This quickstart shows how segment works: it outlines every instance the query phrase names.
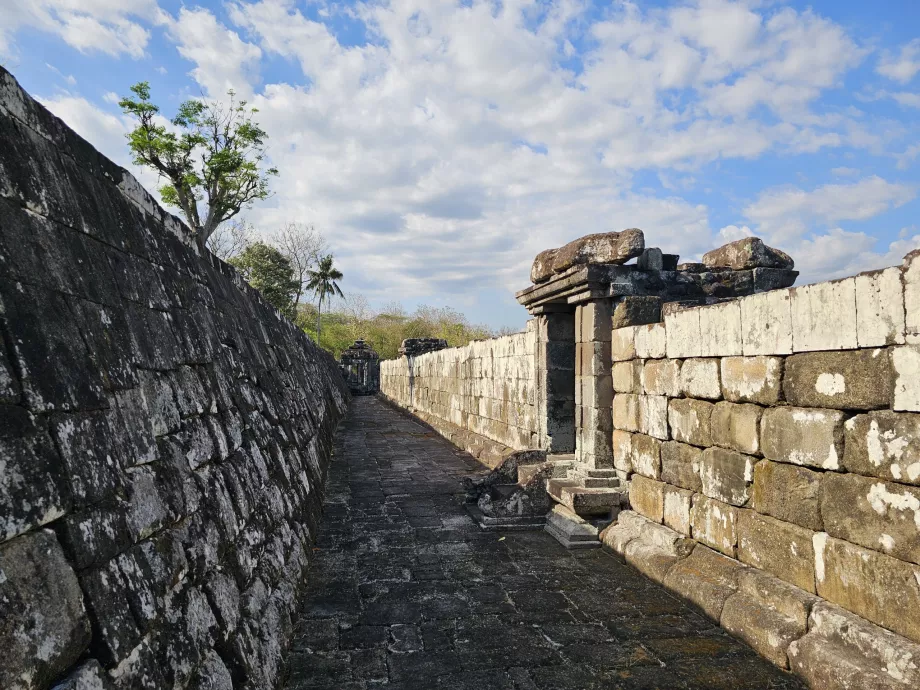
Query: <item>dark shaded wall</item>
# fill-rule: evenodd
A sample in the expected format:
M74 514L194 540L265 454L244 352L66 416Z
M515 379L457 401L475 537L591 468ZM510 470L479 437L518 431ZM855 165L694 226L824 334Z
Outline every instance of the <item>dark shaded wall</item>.
M0 68L0 649L1 688L46 688L61 682L65 688L271 688L277 681L293 608L303 583L320 510L333 432L349 398L336 362L274 310L227 265L196 250L183 225L162 211L130 175L110 162L25 93L8 73Z

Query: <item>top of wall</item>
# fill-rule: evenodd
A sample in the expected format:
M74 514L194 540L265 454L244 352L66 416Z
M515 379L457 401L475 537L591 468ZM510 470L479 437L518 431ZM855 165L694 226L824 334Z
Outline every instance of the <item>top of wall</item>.
M532 319L527 322L524 330L516 333L492 338L471 341L466 345L457 347L434 350L415 355L407 354L393 359L381 361L381 365L393 362L399 362L411 356L412 361L421 362L428 358L452 358L460 356L482 356L487 353L494 356L506 356L532 354L533 350L532 344L526 339L535 333L536 321ZM503 350L501 354L495 355L496 350Z
M798 287L774 290L712 305L673 310L665 314L663 323L616 329L613 334L613 358L618 361L635 357L656 358L716 357L742 355L786 355L799 352L838 350L920 343L920 253L913 252L905 258L903 266L863 273L853 277Z

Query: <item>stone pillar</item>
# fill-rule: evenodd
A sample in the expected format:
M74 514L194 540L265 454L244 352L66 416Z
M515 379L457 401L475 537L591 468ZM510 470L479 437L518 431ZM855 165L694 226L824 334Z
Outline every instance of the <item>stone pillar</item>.
M611 323L612 304L610 299L597 299L577 307L575 315L576 359L576 460L583 469L604 469L613 467L612 440L612 406L613 392L611 370Z
M537 400L539 419L540 448L555 454L574 453L575 446L575 316L572 312L561 312L555 313L545 313L537 318L537 342L535 370L537 374Z

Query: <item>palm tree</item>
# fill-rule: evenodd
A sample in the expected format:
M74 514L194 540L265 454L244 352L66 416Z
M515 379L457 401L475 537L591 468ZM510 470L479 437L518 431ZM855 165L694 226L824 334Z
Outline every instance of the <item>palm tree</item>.
M323 300L327 297L336 295L343 296L343 293L335 281L343 279L343 273L333 266L333 257L330 253L319 260L316 270L308 271L309 282L306 289L312 290L318 297L317 332L317 343L321 345L321 316Z

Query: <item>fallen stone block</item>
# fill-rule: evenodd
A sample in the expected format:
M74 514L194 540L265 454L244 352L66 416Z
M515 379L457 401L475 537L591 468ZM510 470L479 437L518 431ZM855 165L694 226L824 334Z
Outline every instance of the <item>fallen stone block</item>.
M920 641L920 567L818 532L814 538L817 591L819 596L915 642Z
M537 255L531 270L531 279L534 284L547 281L553 274L561 273L577 265L612 263L621 264L642 254L644 248L644 236L641 230L633 228L618 232L599 233L583 236L557 249L546 250Z
M754 468L754 478L749 505L756 512L815 531L821 531L823 527L820 502L821 482L825 475L802 467L765 460L756 464Z
M722 359L720 368L723 397L728 401L741 403L745 402L766 405L776 404L780 400L782 377L782 358L776 357L758 356L754 357L731 357Z
M754 570L747 570L740 573L738 579L738 591L727 599L722 610L720 622L725 629L748 644L756 651L781 668L788 668L787 652L789 645L806 633L809 615L814 605L822 600L817 597L767 574Z
M845 413L835 410L810 408L782 407L764 410L761 421L761 449L766 458L777 461L832 470L838 470L843 457Z
M691 399L672 399L668 405L668 421L673 439L682 442L703 447L712 445L711 428L711 414L714 407L712 403Z
M845 424L845 447L843 467L850 472L916 485L920 485L920 415L887 411L877 411L849 418Z
M743 562L765 571L808 592L815 593L815 557L813 543L814 532L801 527L766 516L760 515L750 510L739 510L737 515L738 559Z
M737 591L739 575L745 570L745 566L702 545L697 545L689 556L672 565L664 579L665 587L695 604L716 621L720 620L723 607L727 599Z
M740 240L734 241L710 251L703 255L702 262L707 267L722 267L737 270L751 269L760 267L769 268L790 269L794 268L794 262L790 256L782 251L768 246L758 237L748 237Z
M920 687L920 646L900 636L871 623L856 615L830 603L819 601L814 605L809 618L809 629L807 634L789 645L788 657L791 670L817 690L906 690Z
M807 407L823 407L841 409L870 409L890 406L891 401L893 373L889 352L884 348L839 352L820 352L797 354L786 358L783 379L783 389L786 401L792 405Z

